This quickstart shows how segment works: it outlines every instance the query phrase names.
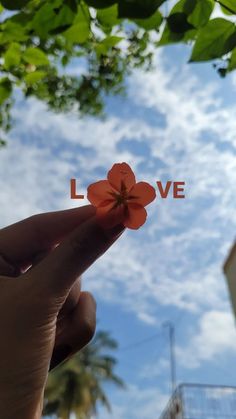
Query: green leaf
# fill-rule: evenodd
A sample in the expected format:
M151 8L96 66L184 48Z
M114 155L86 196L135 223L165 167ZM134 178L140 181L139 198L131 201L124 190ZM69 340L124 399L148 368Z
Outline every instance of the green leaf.
M77 0L65 0L64 3L70 8L72 12L76 13L77 11L77 9L78 5Z
M159 46L164 46L169 45L175 43L181 42L185 43L191 40L194 40L196 36L197 30L195 29L191 29L187 31L184 33L175 33L171 31L167 23L163 31L160 41L156 44L159 48Z
M218 68L217 71L221 78L222 76L222 78L226 77L227 72L227 68L223 67L222 68Z
M1 2L4 7L5 8L9 10L18 10L22 8L28 4L30 0L1 0Z
M101 44L106 46L109 47L113 47L123 40L124 39L123 37L115 36L107 36L106 38L101 41Z
M189 15L194 9L198 0L179 0L173 7L171 10L169 15L171 15L179 12L183 12L187 15Z
M9 19L7 22L2 24L2 31L0 34L0 44L2 44L17 41L15 42L25 41L29 38L28 37L25 33L25 32L24 28L20 25L12 22Z
M215 5L214 0L198 0L196 6L193 11L188 17L187 21L195 27L198 28L206 25L209 20L210 17Z
M70 7L65 4L58 11L55 15L55 17L51 23L51 28L49 29L49 33L53 34L63 32L67 27L71 25L76 15L75 14L71 9ZM55 13L55 8L54 11Z
M18 66L21 60L20 44L13 42L8 49L4 55L4 65L5 69L9 70L11 67Z
M160 26L163 20L162 14L161 14L158 9L150 18L144 19L136 19L135 22L137 25L147 30L157 30Z
M19 12L12 15L10 19L7 20L7 22L10 22L17 25L21 26L25 33L27 34L31 29L31 24L33 16L33 13L26 13L23 11L19 11ZM29 33L28 36L30 36Z
M96 53L97 57L101 57L103 54L103 56L107 55L109 49L110 48L106 46L101 43L94 45L94 49Z
M62 34L66 39L68 41L73 44L81 44L85 42L86 42L89 37L90 33L90 29L87 23L88 22L82 22L74 25L64 32Z
M6 144L6 140L5 140L1 138L0 139L0 147L4 147Z
M45 71L34 71L34 72L26 74L24 78L25 81L27 85L32 85L43 79L47 74Z
M99 10L97 12L97 18L99 22L102 26L111 28L112 27L118 24L119 24L120 20L118 18L118 8L117 4L115 5L105 9Z
M220 5L220 8L223 13L228 16L233 14L235 14L231 12L223 6Z
M207 25L200 30L193 49L190 61L205 61L210 60L221 57L225 54L232 50L236 44L236 33L235 24L229 21L222 18L216 18L209 21Z
M73 22L73 24L84 22L86 22L89 27L90 27L90 20L91 20L89 8L84 3L82 8L82 6L80 6Z
M107 8L112 5L116 3L117 3L118 0L85 0L85 2L89 5L87 6L93 7L97 9L100 9Z
M12 86L11 82L8 78L4 78L0 80L0 105L2 105L10 96L12 92Z
M63 65L64 68L69 62L69 56L68 55L64 55L61 60L61 64Z
M100 43L95 46L95 49L98 56L105 55L107 55L109 48L116 46L116 45L124 39L123 37L113 36L107 36L107 37L103 39Z
M37 66L44 65L48 65L49 63L48 57L47 56L41 49L34 47L28 47L23 54L23 58L27 63L36 65Z
M228 68L227 69L229 72L236 69L236 48L234 48L230 57L229 60Z
M225 7L225 8L223 7L223 8L227 14L236 14L236 4L235 0L220 0L221 6L226 6Z
M53 2L48 2L42 5L42 7L35 13L31 23L32 28L35 30L36 34L40 36L43 40L49 38L49 34L57 34L62 32L66 30L73 22L76 16L77 9L74 11L73 7L71 8L67 0L66 4L60 0L56 0Z
M55 27L54 24L54 19L56 19L56 14L54 10L57 6L55 3L55 2L52 4L48 2L44 4L43 4L40 9L38 9L34 15L34 16L31 23L31 27L35 30L36 34L42 38L42 39L46 39L48 36L49 31ZM58 6L59 7L60 7L60 3L59 1Z
M184 0L184 3L183 10L187 15L191 14L196 6L196 5L199 0Z
M195 5L196 7L197 0L179 0L174 6L171 10L169 15L166 20L168 21L165 26L160 40L157 44L157 46L162 46L174 43L181 42L187 42L194 39L196 34L196 30L188 21L188 15L193 12Z
M80 6L76 15L73 22L73 25L71 26L65 31L62 34L67 41L72 44L82 44L88 40L90 33L90 14L89 9L84 3L83 7Z
M167 22L171 32L176 33L184 33L189 30L193 28L193 27L187 20L187 16L185 13L181 12L177 12L172 14L167 18Z
M142 19L148 18L154 14L160 5L166 1L167 0L145 0L147 1L141 0L119 0L118 4L119 16L121 18Z

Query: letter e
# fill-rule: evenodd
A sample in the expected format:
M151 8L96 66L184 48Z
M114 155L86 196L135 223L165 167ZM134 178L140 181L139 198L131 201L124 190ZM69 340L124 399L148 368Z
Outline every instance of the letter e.
M184 188L180 187L181 186L185 186L185 182L174 182L173 185L173 198L177 199L181 199L185 198L185 195L184 194L182 195L179 193L184 192Z

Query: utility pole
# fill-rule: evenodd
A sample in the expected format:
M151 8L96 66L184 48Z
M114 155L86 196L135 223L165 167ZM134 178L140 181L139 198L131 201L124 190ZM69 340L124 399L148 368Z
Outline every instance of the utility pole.
M173 323L169 322L164 323L163 326L168 328L169 334L170 355L170 366L171 378L171 382L172 394L174 393L176 386L176 370L175 351L175 329Z

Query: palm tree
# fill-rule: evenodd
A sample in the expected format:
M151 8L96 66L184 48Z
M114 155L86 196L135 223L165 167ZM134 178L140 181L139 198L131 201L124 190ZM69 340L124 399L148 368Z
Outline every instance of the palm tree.
M74 413L78 419L88 419L97 412L97 402L101 402L111 412L111 407L107 397L102 387L104 382L110 382L114 383L120 387L125 389L125 384L113 371L117 361L113 356L103 354L104 349L113 350L117 348L117 342L109 336L109 332L99 331L92 342L68 361L50 373L45 393L45 399L44 416L56 415L59 419L69 419L71 414Z

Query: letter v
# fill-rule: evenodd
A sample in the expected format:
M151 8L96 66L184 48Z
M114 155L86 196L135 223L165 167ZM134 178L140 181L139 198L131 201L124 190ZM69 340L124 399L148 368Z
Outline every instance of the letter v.
M162 183L161 181L157 181L157 186L160 193L161 198L167 198L172 182L173 181L167 181L165 189L163 189Z

